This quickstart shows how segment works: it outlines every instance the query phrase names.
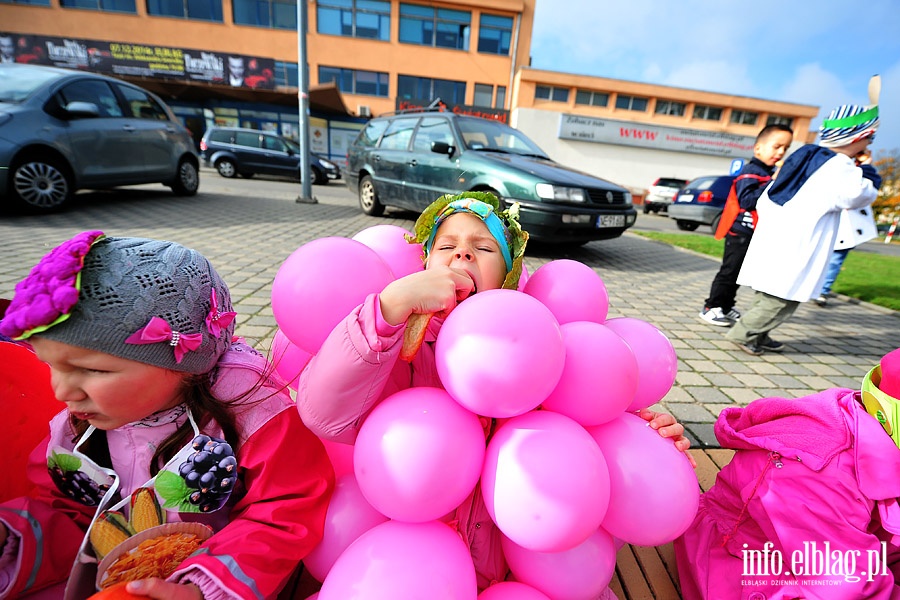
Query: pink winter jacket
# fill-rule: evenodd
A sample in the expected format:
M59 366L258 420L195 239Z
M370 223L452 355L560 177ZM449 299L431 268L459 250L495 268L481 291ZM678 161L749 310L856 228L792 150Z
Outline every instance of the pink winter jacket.
M846 599L900 598L896 577L900 574L900 511L900 451L859 402L859 394L847 389L833 389L799 399L769 398L754 401L745 408L726 408L718 418L714 431L723 447L737 450L732 460L718 475L715 485L701 497L698 515L689 530L674 543L684 599L718 599L778 600L799 598Z
M169 579L198 584L206 600L274 598L307 553L321 541L327 507L334 486L334 473L321 442L306 429L292 408L291 399L280 379L269 377L271 369L262 355L242 343L234 343L220 360L212 377L214 394L221 399L234 399L252 388L263 376L264 384L239 404L231 403L240 435L235 452L238 464L238 482L228 503L220 510L206 515L168 512L168 519L199 521L211 526L215 532ZM65 410L52 419L50 436L31 455L28 474L38 488L35 496L8 501L0 505L0 519L11 531L0 557L0 598L21 598L43 589L43 597L62 598L62 584L67 578L94 509L71 500L56 489L47 472L47 443L72 448L72 433ZM178 407L106 433L113 468L120 477L122 498L149 479L150 458L156 446L187 418L183 411L174 421L161 417L177 411ZM213 422L201 431L222 438L221 429Z
M433 344L441 324L440 319L432 319L425 342L411 364L399 359L405 325L389 326L381 317L377 295L372 294L336 327L301 375L297 398L297 404L302 420L310 430L325 439L352 444L366 415L383 399L399 391L412 387L442 387L436 369ZM480 493L480 485L457 509L454 518L461 537L468 542L476 571L478 588L482 590L494 582L505 580L508 570L500 545L501 534L490 518ZM491 426L490 419L483 419L487 434Z

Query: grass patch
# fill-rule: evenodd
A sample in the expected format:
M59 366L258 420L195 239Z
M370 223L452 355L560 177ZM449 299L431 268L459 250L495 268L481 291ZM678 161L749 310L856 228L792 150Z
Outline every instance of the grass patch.
M881 255L867 252L851 251L848 255L842 269L833 287L834 292L894 310L900 310L900 257ZM646 231L632 231L632 233L717 258L721 258L724 250L724 240L716 240L710 236L686 233L666 233Z

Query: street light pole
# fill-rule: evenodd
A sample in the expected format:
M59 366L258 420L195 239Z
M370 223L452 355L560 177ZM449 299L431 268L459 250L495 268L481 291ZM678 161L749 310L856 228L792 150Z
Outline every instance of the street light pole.
M317 199L312 194L311 182L309 120L309 79L306 42L307 24L307 0L297 0L298 55L298 94L299 128L301 156L301 193L296 199L296 203L317 203Z

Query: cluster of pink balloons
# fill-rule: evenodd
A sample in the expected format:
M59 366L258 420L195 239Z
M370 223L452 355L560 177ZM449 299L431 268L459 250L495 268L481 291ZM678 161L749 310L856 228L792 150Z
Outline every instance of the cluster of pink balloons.
M410 388L383 400L367 417L352 448L325 443L339 477L320 544L305 561L312 575L323 582L318 599L477 598L474 568L467 546L447 523L458 507L479 490L490 516L502 534L503 551L516 581L494 584L479 596L485 600L590 600L602 592L613 576L617 541L654 546L672 541L686 529L696 513L699 497L698 483L687 458L631 412L660 402L674 382L677 366L674 349L665 335L649 323L634 318L608 318L609 300L603 280L585 264L558 259L523 277L520 291L490 290L468 298L448 315L435 342L436 369L444 388ZM297 355L282 376L286 379L314 353L332 328L366 297L394 279L422 268L421 250L403 240L406 231L392 226L376 226L348 240L326 238L305 244L284 263L273 286L273 310L285 339L275 339L284 357ZM497 418L497 427L486 444L483 422Z

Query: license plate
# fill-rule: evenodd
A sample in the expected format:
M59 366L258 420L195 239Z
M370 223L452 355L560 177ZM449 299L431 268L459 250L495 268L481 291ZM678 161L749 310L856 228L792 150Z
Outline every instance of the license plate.
M677 202L689 202L693 200L694 196L691 194L686 194L682 195L677 198Z
M598 219L597 226L598 228L617 227L625 227L625 215L600 215Z

